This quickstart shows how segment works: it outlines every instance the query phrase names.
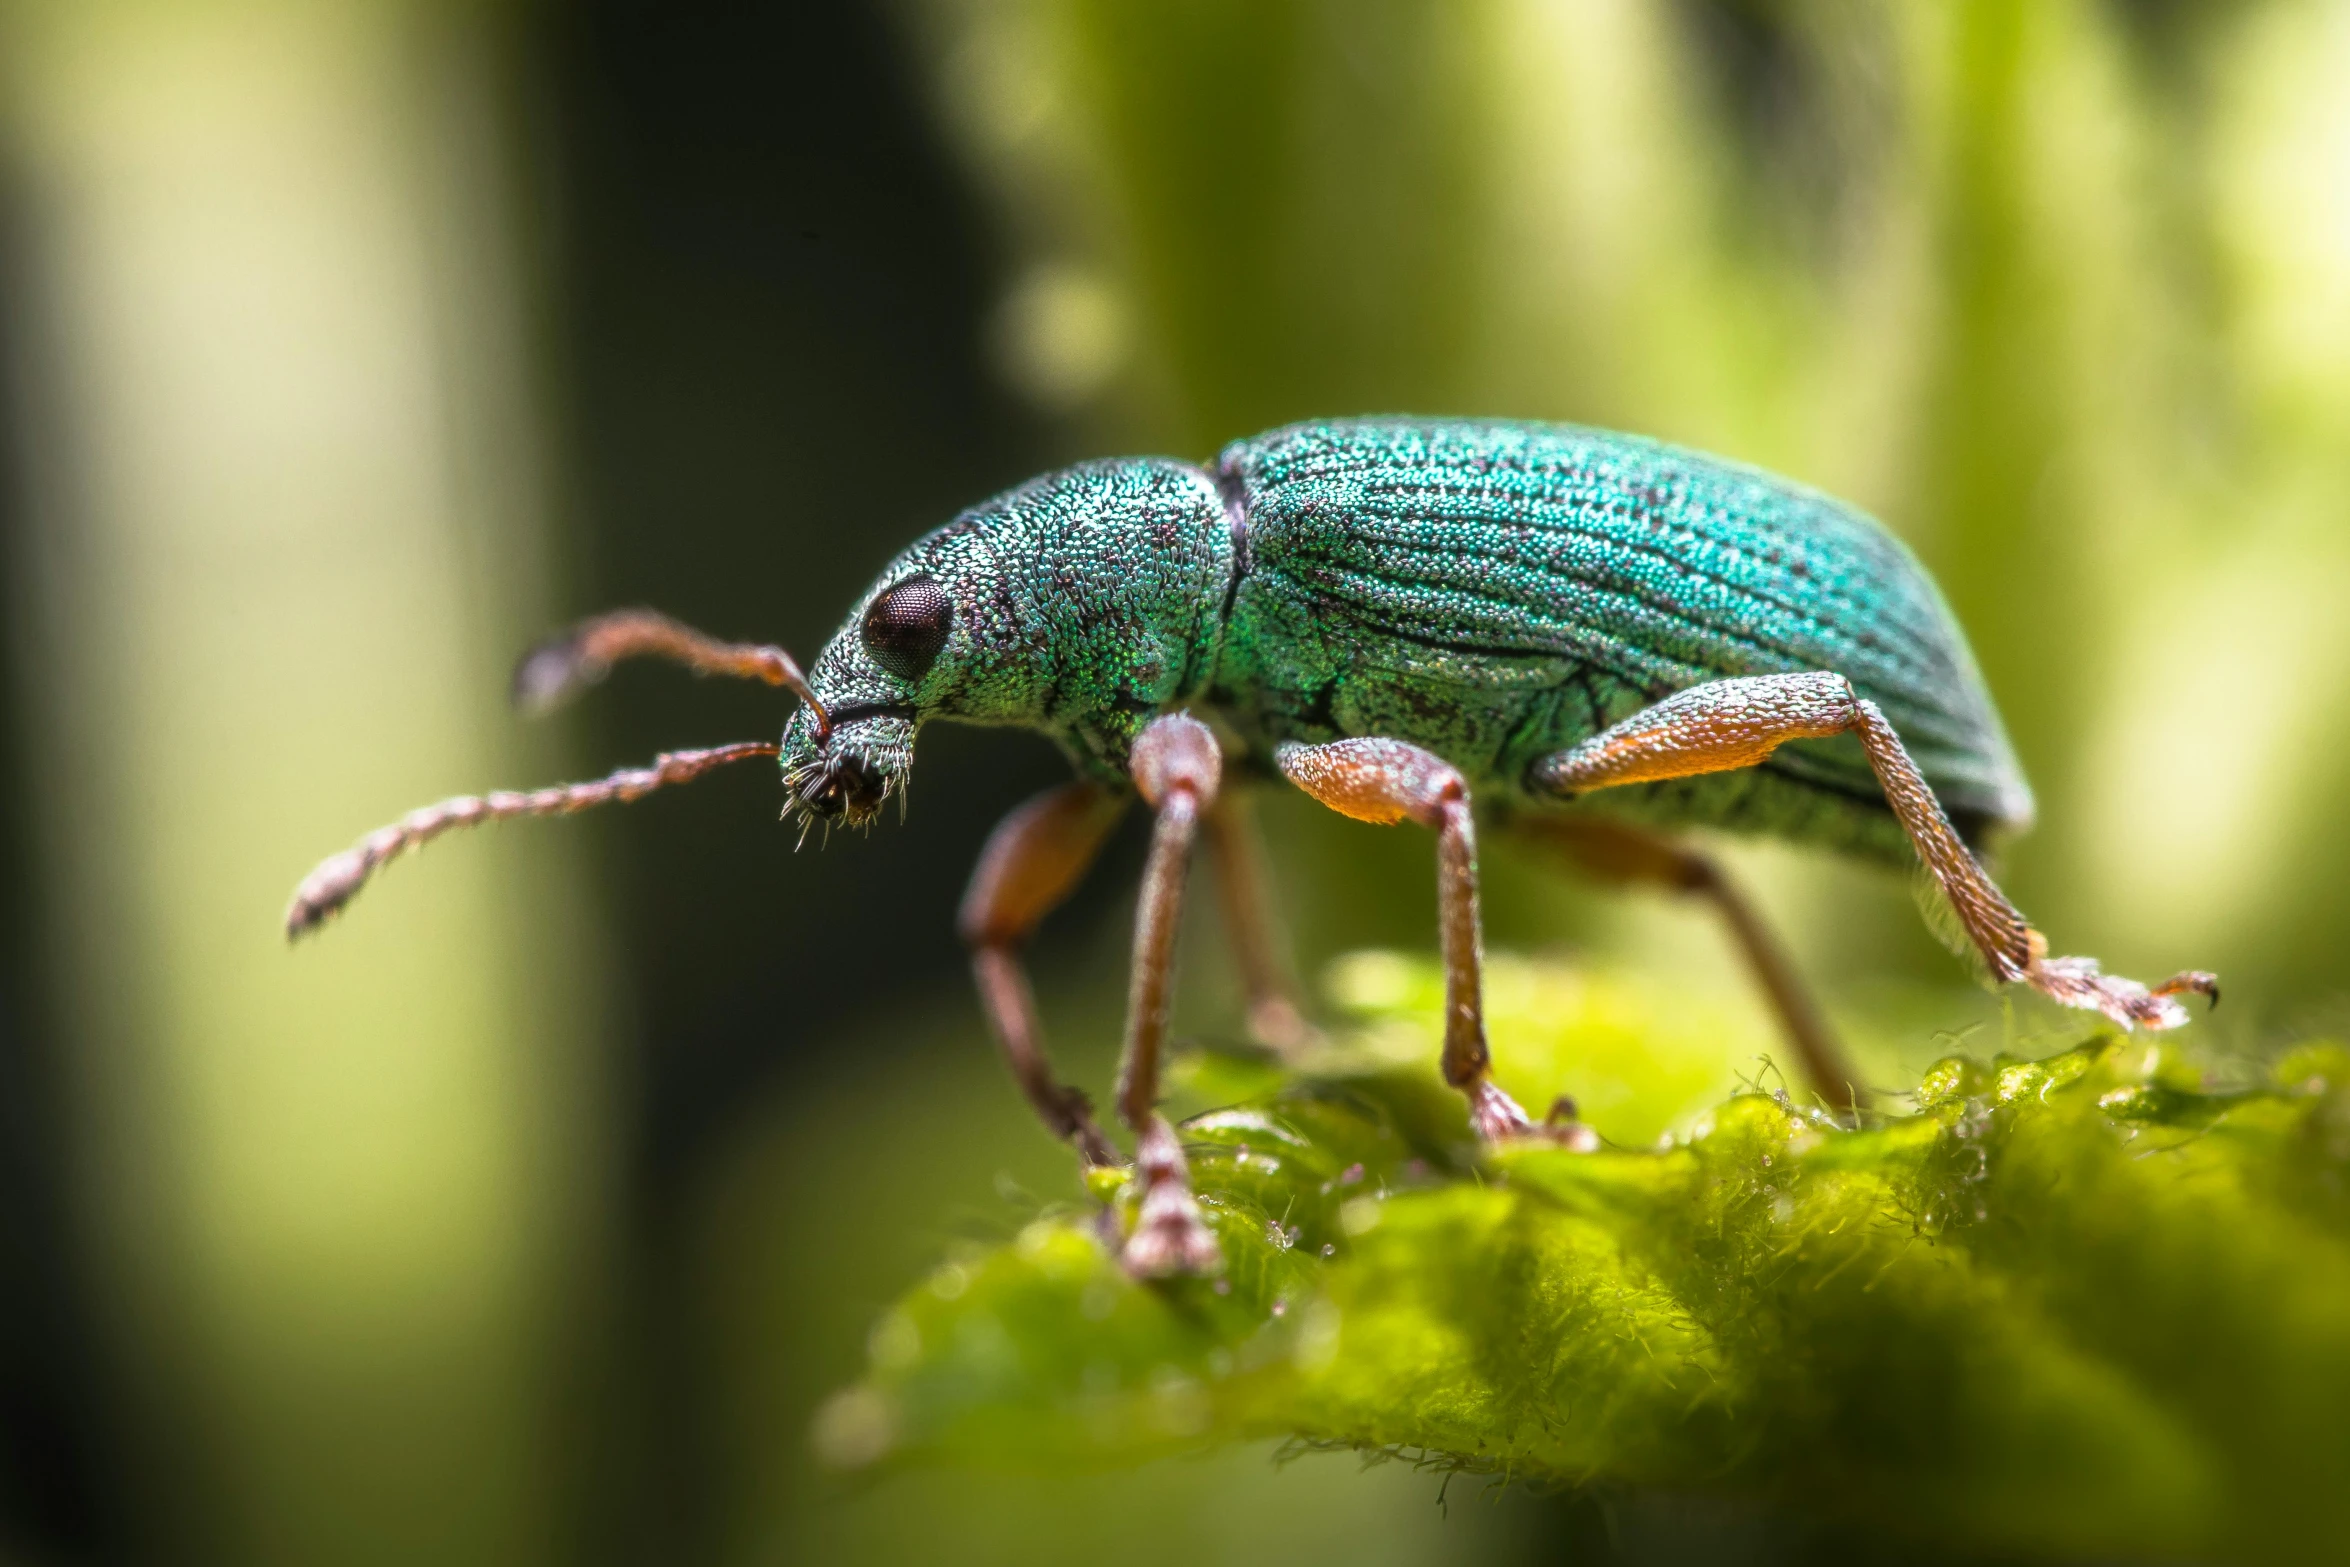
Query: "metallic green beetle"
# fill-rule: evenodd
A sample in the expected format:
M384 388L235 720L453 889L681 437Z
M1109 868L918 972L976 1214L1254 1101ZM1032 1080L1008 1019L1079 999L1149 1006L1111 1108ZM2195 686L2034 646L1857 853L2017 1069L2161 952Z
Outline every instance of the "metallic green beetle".
M1492 1083L1480 1013L1477 818L1617 879L1660 882L1717 903L1818 1092L1843 1109L1858 1098L1831 1034L1775 943L1709 861L1660 834L1691 826L1770 834L1930 870L1990 974L2137 1027L2180 1024L2188 991L2218 997L2212 975L2186 972L2150 989L2049 949L1983 872L1972 850L2030 823L2033 801L1959 628L1913 555L1866 516L1820 493L1748 467L1619 433L1523 422L1386 417L1298 424L1229 446L1211 468L1158 457L1091 462L1042 477L967 511L893 560L806 676L781 648L720 643L644 610L597 618L523 661L516 693L532 706L561 699L627 656L654 655L787 687L803 699L780 740L679 753L594 783L454 800L415 813L326 862L298 890L286 922L298 934L341 907L379 863L453 826L625 800L741 757L780 755L792 809L810 819L866 823L903 787L920 725L933 717L1037 729L1060 742L1079 777L1014 811L985 849L960 915L985 1007L1016 1078L1052 1130L1098 1164L1118 1158L1080 1093L1057 1081L1045 1056L1018 949L1081 875L1125 803L1138 794L1157 815L1137 924L1119 1112L1135 1136L1143 1200L1124 1260L1144 1276L1215 1267L1218 1252L1191 1196L1178 1139L1154 1107L1183 874L1195 836L1207 834L1259 1037L1281 1049L1309 1036L1271 958L1251 835L1222 771L1286 780L1350 817L1434 829L1448 995L1443 1068L1484 1138L1538 1135L1591 1147L1568 1107L1540 1127Z

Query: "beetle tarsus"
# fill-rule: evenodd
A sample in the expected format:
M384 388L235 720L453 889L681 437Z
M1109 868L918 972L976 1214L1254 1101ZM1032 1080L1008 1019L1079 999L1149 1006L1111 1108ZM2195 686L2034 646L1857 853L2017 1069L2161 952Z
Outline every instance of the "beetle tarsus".
M1487 1078L1481 1076L1461 1089L1467 1099L1471 1128L1482 1143L1497 1143L1536 1135L1537 1127L1525 1110L1510 1096Z
M1575 1099L1564 1094L1555 1098L1543 1121L1537 1124L1514 1099L1487 1078L1481 1077L1462 1089L1469 1103L1470 1125L1482 1144L1500 1144L1518 1141L1546 1142L1575 1152L1592 1152L1600 1146L1596 1131L1579 1120Z
M1189 1184L1184 1158L1176 1134L1164 1117L1153 1114L1141 1134L1137 1147L1136 1178L1143 1188L1134 1229L1124 1244L1121 1261L1129 1273L1141 1279L1214 1273L1222 1267L1223 1257Z
M2032 932L2033 956L2024 978L2034 989L2063 1005L2099 1012L2126 1029L2162 1031L2182 1026L2192 1018L2181 997L2187 994L2204 994L2216 1004L2218 989L2217 976L2205 971L2185 971L2152 988L2122 976L2106 974L2095 959L2080 957L2045 957L2045 938Z

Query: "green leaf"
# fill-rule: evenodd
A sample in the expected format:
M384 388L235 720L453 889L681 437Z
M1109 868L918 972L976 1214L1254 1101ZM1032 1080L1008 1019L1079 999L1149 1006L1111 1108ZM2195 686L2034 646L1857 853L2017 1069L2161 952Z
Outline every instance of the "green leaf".
M819 1449L848 1467L940 1461L1063 1468L1114 1464L1263 1435L1409 1455L1543 1484L1649 1484L1759 1496L1791 1509L1948 1542L2040 1550L2288 1554L2350 1531L2350 1200L2350 1052L2305 1048L2255 1088L2207 1089L2179 1055L2104 1033L2043 1061L1949 1059L1928 1072L1908 1109L1851 1131L1775 1092L1736 1092L1658 1142L1645 1129L1723 1059L1635 989L1554 966L1498 963L1495 1055L1532 1080L1551 1076L1612 1081L1643 1144L1582 1155L1542 1144L1480 1151L1427 1063L1439 980L1427 966L1382 956L1342 965L1336 986L1364 1027L1293 1077L1228 1057L1195 1058L1182 1076L1193 1096L1239 1095L1185 1123L1196 1188L1228 1260L1220 1276L1143 1286L1122 1274L1113 1251L1135 1203L1121 1173L1097 1174L1102 1209L1042 1213L1011 1244L948 1261L875 1328L869 1374L822 1413Z

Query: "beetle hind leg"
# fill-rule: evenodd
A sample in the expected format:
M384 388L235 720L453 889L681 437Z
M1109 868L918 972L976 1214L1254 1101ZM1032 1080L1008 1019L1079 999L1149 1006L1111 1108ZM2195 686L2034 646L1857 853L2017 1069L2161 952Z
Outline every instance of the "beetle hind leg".
M1959 836L1881 710L1837 674L1821 672L1730 678L1687 688L1567 750L1535 762L1527 779L1533 791L1563 799L1609 787L1728 771L1758 764L1785 742L1856 734L1892 809L1995 980L2028 984L2063 1005L2100 1012L2125 1028L2168 1029L2189 1020L2181 996L2193 992L2217 999L2216 977L2200 971L2186 971L2154 987L2104 973L2092 958L2050 958L2046 942L1990 879Z

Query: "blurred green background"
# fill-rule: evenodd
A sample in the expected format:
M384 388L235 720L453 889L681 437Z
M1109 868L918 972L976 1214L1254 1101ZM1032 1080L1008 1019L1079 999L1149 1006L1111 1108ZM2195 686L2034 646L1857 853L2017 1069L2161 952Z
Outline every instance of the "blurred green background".
M922 1476L849 1487L808 1458L809 1412L858 1367L874 1313L954 1236L997 1234L1073 1180L991 1060L950 934L952 903L987 825L1060 765L1031 737L930 733L910 821L798 855L755 768L608 818L489 833L399 869L324 941L287 953L274 921L310 862L413 803L777 730L775 700L637 668L553 726L518 725L499 700L512 653L571 615L630 601L812 654L880 561L960 506L1063 459L1129 449L1193 455L1286 418L1392 409L1575 419L1641 430L1764 463L1869 505L1922 552L1966 623L2043 803L2008 886L2060 944L2136 973L2220 969L2236 1038L2277 1043L2338 1022L2350 908L2350 527L2350 3L2292 0L935 0L752 7L707 0L0 0L0 762L0 1550L53 1561L1352 1562L1791 1559L1867 1547L1695 1498L1547 1499L1322 1455L1277 1468L1258 1450L1108 1477ZM1732 851L1888 1082L1970 1028L2016 1028L1926 937L1898 880L1746 846ZM1429 944L1427 844L1267 801L1303 969L1363 943ZM1581 949L1752 1012L1712 928L1687 911L1562 885L1493 854L1493 943ZM1137 840L1130 831L1037 949L1047 1019L1074 1074L1106 1082ZM1183 1026L1230 1031L1232 982L1196 940Z

